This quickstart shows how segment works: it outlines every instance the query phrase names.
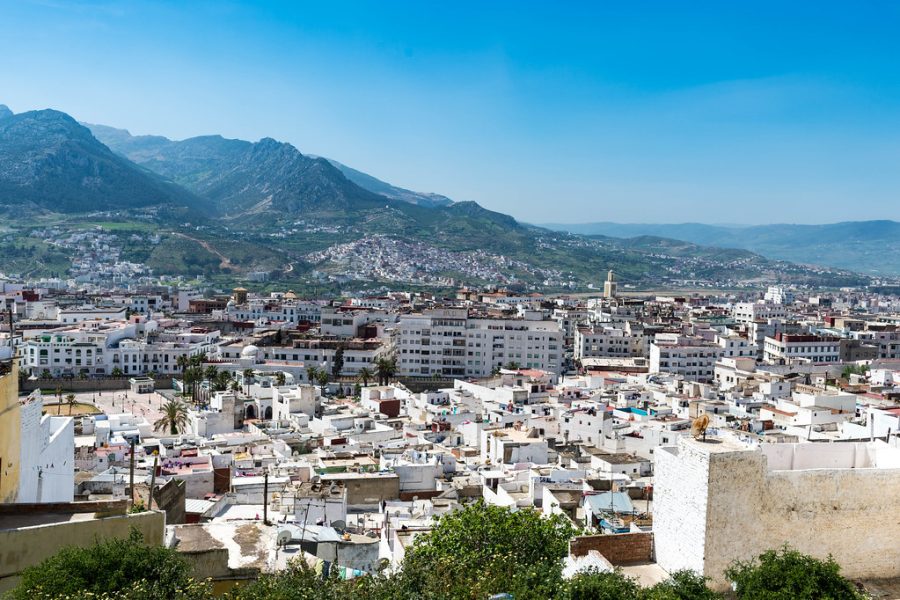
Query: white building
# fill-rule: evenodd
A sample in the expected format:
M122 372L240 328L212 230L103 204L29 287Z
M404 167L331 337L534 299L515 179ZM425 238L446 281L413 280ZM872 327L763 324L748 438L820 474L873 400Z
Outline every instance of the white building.
M725 350L718 345L700 338L665 334L658 334L650 347L650 372L680 375L689 380L701 382L713 381L715 364Z
M782 286L770 286L765 294L764 299L775 304L792 304L794 301L794 296L791 291Z
M598 357L646 357L649 349L647 342L642 332L630 334L628 325L624 328L601 326L591 328L577 328L574 335L574 348L573 355L576 360Z
M21 403L21 444L18 503L39 503L72 502L74 498L74 420L70 417L59 417L48 415L42 415L43 404L40 392L36 391Z
M582 441L586 444L598 447L602 446L604 438L612 436L612 414L606 410L606 403L597 403L591 406L578 408L564 412L560 415L559 424L560 433L566 442Z
M399 375L406 376L487 377L495 370L514 363L523 368L545 370L557 375L561 372L563 353L563 334L558 323L551 320L507 319L468 315L467 309L435 309L422 314L401 316L398 355Z
M764 361L771 364L789 364L793 362L810 362L818 364L840 362L840 340L836 338L822 337L814 335L806 335L777 333L774 337L766 337L764 343Z
M732 310L732 315L737 323L767 322L773 319L782 320L786 319L788 315L786 307L780 304L768 302L749 302L747 303L736 303Z

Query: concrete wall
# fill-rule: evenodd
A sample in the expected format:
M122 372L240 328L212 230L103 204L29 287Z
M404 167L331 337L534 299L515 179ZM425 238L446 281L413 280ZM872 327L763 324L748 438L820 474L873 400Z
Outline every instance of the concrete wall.
M0 374L0 464L0 503L16 501L19 489L21 438L21 411L18 396L18 371L14 360L8 373Z
M615 566L625 565L643 562L650 562L653 558L653 534L648 532L640 532L636 533L580 536L570 541L570 555L575 556L586 556L590 550L597 551L601 554Z
M347 490L347 508L352 509L374 508L380 505L381 501L398 499L400 492L399 478L395 475L386 475L356 476L349 474L345 476L339 473L322 476L323 482L335 481L343 483Z
M21 391L28 392L38 389L55 389L59 387L65 392L71 391L75 392L117 390L130 390L131 386L128 377L117 378L109 377L105 378L79 379L57 378L30 380L26 379L21 384ZM173 375L154 378L155 390L172 390ZM37 369L38 375L43 367Z
M0 593L7 591L16 585L20 573L26 568L38 564L67 546L91 546L97 539L128 538L132 527L143 533L146 545L161 545L164 539L165 529L165 515L158 510L128 515L121 515L78 521L70 521L13 529L0 530Z
M176 479L172 479L163 485L155 488L153 491L153 500L157 508L165 512L166 516L166 523L170 525L181 524L185 523L186 515L186 500L185 493L186 489L183 482Z
M769 470L766 455L760 449L718 448L692 440L681 440L675 453L669 449L657 451L654 521L657 562L665 569L691 568L712 578L715 586L726 587L722 572L735 560L746 560L786 543L802 552L821 558L832 555L842 568L843 575L853 578L892 578L900 576L900 522L897 518L897 500L900 496L900 468L808 468L804 470ZM846 462L838 454L877 456L888 454L884 443L864 444L807 445L790 453L803 457L806 464L812 464L807 449L821 449L820 463ZM892 464L893 456L884 456L874 464ZM788 444L771 454L784 458ZM870 464L857 459L852 459L855 464Z

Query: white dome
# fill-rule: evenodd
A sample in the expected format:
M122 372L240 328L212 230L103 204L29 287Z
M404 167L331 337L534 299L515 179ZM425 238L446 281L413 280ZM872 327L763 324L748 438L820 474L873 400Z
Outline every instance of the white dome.
M247 345L241 352L241 358L256 358L260 349L256 345Z

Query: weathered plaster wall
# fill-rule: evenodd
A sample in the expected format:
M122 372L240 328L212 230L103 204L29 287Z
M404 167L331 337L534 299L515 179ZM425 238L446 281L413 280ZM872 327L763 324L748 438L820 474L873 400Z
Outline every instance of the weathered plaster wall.
M20 405L18 399L18 371L15 362L10 373L0 376L0 463L0 502L15 502L18 494L20 471L20 453L21 445L20 428L21 420Z
M786 543L802 552L821 558L831 555L841 565L844 575L854 578L887 578L900 576L900 515L897 510L900 499L900 469L822 469L766 472L766 459L758 453L739 453L714 456L711 461L706 546L706 574L724 584L722 573L734 559L747 559Z
M788 444L765 451L682 440L677 448L658 449L655 493L654 528L657 563L669 571L688 568L711 577L716 587L727 587L723 572L734 560L748 560L765 551L788 544L800 551L823 559L832 554L846 576L854 578L888 578L900 576L900 513L896 510L900 499L900 468L890 468L895 462L885 444L807 444L795 449ZM800 470L770 470L766 453L779 466L802 464L807 466L845 464L869 466L852 468L816 468ZM889 468L875 468L870 465L885 465Z

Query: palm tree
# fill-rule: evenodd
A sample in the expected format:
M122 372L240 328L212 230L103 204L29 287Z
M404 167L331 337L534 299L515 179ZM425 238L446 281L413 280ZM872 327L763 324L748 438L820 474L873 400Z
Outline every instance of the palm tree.
M375 373L378 378L381 385L387 385L396 372L396 361L393 357L389 359L382 357L377 360Z
M185 431L187 427L188 414L187 407L184 403L176 399L170 399L162 407L162 415L154 424L154 430L163 430L168 428L170 434L175 435Z
M275 373L275 379L277 387L278 386L284 386L286 382L286 377L284 373L285 372L279 371Z
M322 395L324 395L326 391L326 387L328 383L329 379L329 375L326 370L322 369L322 370L318 371L317 377L317 381L321 388Z
M118 367L114 367L111 372L111 376L114 377L119 378L117 377L122 377L123 373L121 369Z
M311 366L306 368L307 376L308 380L311 385L314 385L317 380L318 376L318 370L315 366Z
M189 365L190 367L190 362L189 358L185 355L179 355L176 360L176 365L181 369L182 375Z
M61 387L57 386L55 390L55 394L57 399L58 411L58 415L62 414L61 413L62 397L62 392Z
M217 380L219 372L217 367L213 365L209 365L203 370L204 378L207 383L207 395L213 388L213 382Z
M374 376L372 371L367 367L363 367L358 374L358 378L362 383L363 387L367 387L370 381Z
M254 376L254 369L248 368L243 371L242 375L245 388L245 393L249 396L249 386Z
M74 393L70 393L66 395L66 401L68 406L69 412L70 417L73 409L76 404L76 397Z
M214 382L214 390L219 391L227 390L231 381L232 377L231 372L227 371L219 371Z

